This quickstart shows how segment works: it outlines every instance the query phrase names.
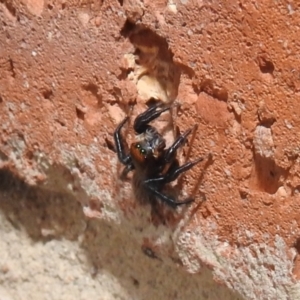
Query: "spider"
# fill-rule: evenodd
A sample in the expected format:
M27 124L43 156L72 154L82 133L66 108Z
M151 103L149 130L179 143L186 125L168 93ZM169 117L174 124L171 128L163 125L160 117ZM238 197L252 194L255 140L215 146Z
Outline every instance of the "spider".
M148 124L159 116L164 112L170 109L171 106L164 107L160 104L156 104L151 106L144 112L137 116L134 122L133 127L137 135L137 142L131 144L129 154L125 149L129 147L124 140L121 133L122 128L129 119L128 115L118 126L113 134L119 161L125 166L120 176L123 180L130 171L134 171L133 180L133 187L136 191L139 198L159 199L163 202L172 207L176 207L180 205L187 204L195 200L190 198L180 201L177 200L172 197L165 194L162 191L165 185L177 179L179 175L187 171L203 160L203 158L199 158L191 162L188 162L180 166L176 156L178 148L184 145L187 139L188 135L192 132L193 128L189 129L182 134L178 136L170 147L166 149L166 142L162 135L152 126Z

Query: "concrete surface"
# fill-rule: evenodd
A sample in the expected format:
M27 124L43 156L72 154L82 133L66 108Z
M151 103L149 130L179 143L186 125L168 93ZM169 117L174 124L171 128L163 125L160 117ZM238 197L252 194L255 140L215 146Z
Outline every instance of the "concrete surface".
M84 300L95 299L103 300L122 299L158 299L237 300L242 299L213 281L211 271L204 269L202 274L190 275L185 272L179 267L165 262L159 258L155 258L145 255L138 243L128 235L124 235L122 231L98 220L90 220L84 216L81 205L69 196L35 188L29 187L21 181L14 179L11 174L0 171L0 268L0 299L5 300L80 299Z

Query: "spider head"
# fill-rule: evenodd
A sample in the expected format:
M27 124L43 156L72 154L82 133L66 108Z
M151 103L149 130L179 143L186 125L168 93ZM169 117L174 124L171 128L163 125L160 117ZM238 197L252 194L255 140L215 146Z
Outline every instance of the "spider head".
M154 167L152 163L154 164L159 161L159 159L164 152L164 149L166 144L164 138L157 132L155 128L149 126L144 133L137 136L137 141L131 145L130 153L136 167L141 166L145 167L146 165L150 167Z
M154 150L148 143L142 142L136 142L138 143L133 143L131 146L130 152L133 159L139 165L148 163L152 160L154 152Z

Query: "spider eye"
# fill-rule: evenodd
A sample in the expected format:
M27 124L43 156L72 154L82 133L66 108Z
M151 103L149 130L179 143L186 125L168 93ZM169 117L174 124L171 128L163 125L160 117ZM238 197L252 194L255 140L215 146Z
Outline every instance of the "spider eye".
M135 148L138 149L141 155L145 156L147 152L142 146L140 143L136 143L138 144L135 144Z

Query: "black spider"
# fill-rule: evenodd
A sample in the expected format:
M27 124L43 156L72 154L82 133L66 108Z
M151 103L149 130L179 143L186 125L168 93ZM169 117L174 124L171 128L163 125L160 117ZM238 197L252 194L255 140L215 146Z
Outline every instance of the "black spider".
M158 132L155 128L149 125L149 123L171 108L170 106L164 107L158 104L152 106L136 117L133 127L137 134L137 142L131 144L129 154L125 150L129 146L125 146L125 142L121 134L121 130L130 117L127 117L119 124L114 133L114 138L119 161L126 166L121 174L121 178L125 178L128 173L134 169L133 184L137 197L142 198L159 199L173 207L192 202L194 199L189 198L182 201L178 201L173 198L162 193L162 191L165 185L177 179L179 175L190 169L204 159L200 158L180 166L176 156L177 149L185 144L188 136L193 129L188 130L179 136L170 147L166 149L165 139Z

